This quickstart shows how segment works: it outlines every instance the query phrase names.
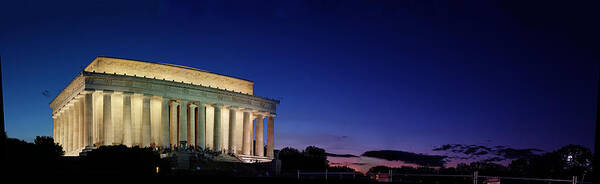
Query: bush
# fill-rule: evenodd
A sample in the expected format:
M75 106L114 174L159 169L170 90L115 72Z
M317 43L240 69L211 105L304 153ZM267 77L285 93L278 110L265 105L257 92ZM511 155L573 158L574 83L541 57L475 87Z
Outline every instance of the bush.
M117 146L102 146L88 153L87 156L82 158L84 169L90 173L106 173L118 175L154 175L156 172L156 167L159 166L160 158L159 154L151 149L153 148L141 148L137 147L129 148L123 145L119 145Z

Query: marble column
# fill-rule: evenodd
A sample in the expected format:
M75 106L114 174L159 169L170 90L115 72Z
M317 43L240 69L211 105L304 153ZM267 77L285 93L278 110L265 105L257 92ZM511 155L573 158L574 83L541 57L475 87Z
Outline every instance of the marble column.
M112 116L112 110L111 97L112 93L106 92L104 92L103 99L104 97L103 104L103 130L104 136L102 141L102 145L112 145L113 143L114 133L113 129Z
M68 116L66 112L66 110L62 110L61 115L61 143L64 150L66 151L67 142L68 120ZM63 109L65 108L67 107L63 107Z
M214 144L213 146L215 151L220 152L222 149L222 134L223 136L222 129L222 116L221 114L223 106L219 105L214 105L214 133L213 131L214 137Z
M93 135L94 141L93 141L95 146L101 146L103 141L103 131L103 124L104 120L103 111L104 98L103 91L94 91L92 96L93 100Z
M71 133L70 135L71 129L71 115L70 113L71 109L69 105L67 105L64 113L65 119L65 130L64 134L65 138L65 151L70 151L70 149L71 143L70 145L71 137Z
M93 101L92 92L85 91L87 92L84 95L84 124L85 128L84 133L85 141L85 146L92 146L94 142L93 135L93 128L94 116Z
M71 149L72 153L75 153L77 149L78 145L78 121L78 114L77 109L78 111L77 101L78 101L76 96L70 103L72 103L71 109L72 123L72 132L71 130L72 138L72 144Z
M181 104L179 106L179 115L178 113L179 119L179 138L178 145L181 141L185 141L189 143L189 142L187 139L188 125L187 127L188 122L187 119L188 115L187 111L188 111L187 101L183 100L181 100Z
M274 117L273 115L269 115L267 119L267 151L266 156L270 158L274 158Z
M61 120L60 111L55 114L56 118L55 124L56 128L56 133L54 138L56 143L61 144L62 144L61 141L60 132L61 134Z
M68 105L66 105L63 107L64 109L62 114L63 118L63 148L65 152L65 154L67 154L69 143L68 145L69 138L68 140L69 124L69 116Z
M258 156L264 156L264 117L262 114L258 114L260 115L257 115L256 126L256 136L255 151L255 155Z
M252 113L250 121L251 121L251 135L250 133L251 139L251 143L250 150L251 154L249 155L255 155L255 134L256 127L255 119L257 119L257 116Z
M123 96L123 144L129 147L133 147L133 133L132 126L133 128L132 121L132 109L131 100L132 98L131 93L124 93Z
M67 141L68 123L68 115L66 110L66 106L64 106L62 111L61 114L61 143L65 152L66 152L67 146Z
M161 135L161 146L164 148L169 148L170 146L170 128L169 107L169 103L170 99L166 97L162 97L161 102L161 129L160 133Z
M85 101L85 94L81 94L77 97L79 97L78 103L79 123L79 140L78 138L79 145L78 150L81 151L85 146L86 139L85 134L85 111L84 107Z
M193 104L194 103L189 103L188 108L188 134L187 139L189 142L189 146L193 146L197 145L196 142L196 113L197 105Z
M60 134L61 146L62 146L64 151L66 151L66 141L67 123L67 118L65 108L64 106L60 113L60 118L61 130Z
M58 112L58 140L60 144L63 148L63 149L65 148L64 141L64 116L62 112L62 108L61 111Z
M53 121L53 132L52 136L54 143L58 143L57 138L57 132L56 134L57 124L58 124L56 115L54 115L53 117L52 115Z
M205 130L206 126L206 108L205 104L200 103L197 108L198 108L197 111L198 115L196 116L197 118L196 131L196 144L200 147L198 148L205 149L206 147L206 142L205 144L206 137L205 139L206 134Z
M74 110L73 105L71 101L68 106L67 112L68 116L68 120L67 137L67 149L69 153L67 154L71 155L71 153L73 150L73 135L74 137L73 131L74 117L73 108Z
M178 109L179 103L176 101L170 101L170 129L169 127L170 133L170 142L171 148L179 146L178 145L178 119L179 121L178 114Z
M59 112L59 139L60 143L63 148L65 147L65 137L64 135L66 131L65 130L65 116L63 111Z
M66 105L62 108L64 109L62 114L63 118L63 148L66 154L68 150L68 140L69 122L68 105Z
M235 129L234 146L235 144L235 154L242 154L243 142L243 131L244 133L243 124L243 112L241 111L242 109L241 108L236 110Z
M56 139L57 139L59 144L64 148L64 143L62 134L63 130L63 117L61 111L57 112L57 135Z
M142 139L142 143L141 147L149 147L151 142L151 126L150 117L151 119L150 110L150 96L144 95L142 97L143 104L142 109L142 130L141 135Z
M162 118L161 119L162 114L161 110L162 106L162 98L158 96L152 96L150 100L150 118L151 128L150 126L151 134L151 145L160 146L162 146L161 138Z
M205 140L206 148L207 148L214 151L214 132L215 128L214 123L214 116L215 118L214 111L214 107L210 105L205 105L206 120L205 129Z
M60 130L60 117L57 111L54 115L54 126L55 132L54 130L53 138L55 143L60 144L60 136L59 138Z
M77 152L77 151L79 148L79 138L80 140L79 133L79 114L80 116L79 107L79 100L80 99L76 98L72 100L73 102L72 110L73 122L72 120L73 129L71 133L73 134L72 147L72 149L73 153Z
M66 124L66 130L65 134L66 138L66 149L69 155L72 147L72 119L73 121L72 112L71 114L72 108L70 103L68 106L67 104L67 108L65 112L66 118L67 119Z
M64 119L64 130L63 134L64 138L64 148L65 154L67 154L69 150L69 123L70 121L69 106L67 105L64 106L65 109L63 113Z
M221 127L222 125L221 131L222 135L221 136L222 141L221 139L222 146L221 146L223 154L224 153L228 153L229 151L229 128L230 130L229 123L229 110L230 112L229 107L223 107L221 110Z
M238 111L237 108L231 107L229 110L229 137L228 142L229 140L228 147L229 145L228 149L229 153L238 153L236 152L237 146L236 148L237 143L236 139L237 137L236 132L237 134L237 116L236 116Z
M245 155L249 155L251 154L250 149L251 151L252 133L252 125L251 114L248 110L244 110L243 113L243 141L242 154Z
M131 128L132 136L132 145L135 146L142 146L142 135L143 103L143 95L139 94L133 94L131 97L131 116L132 124Z
M115 144L117 145L124 144L124 100L123 96L124 96L122 92L114 92L111 96L111 111L112 123L113 141L109 143L112 145Z
M64 109L66 110L63 112L64 120L63 118L64 123L63 132L64 139L63 137L64 142L64 146L65 152L68 150L69 142L69 124L70 120L69 113L68 109ZM64 107L67 108L69 107Z

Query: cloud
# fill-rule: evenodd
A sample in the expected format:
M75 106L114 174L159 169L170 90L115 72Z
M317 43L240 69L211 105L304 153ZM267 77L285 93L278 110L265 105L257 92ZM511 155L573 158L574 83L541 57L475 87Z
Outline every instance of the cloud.
M368 151L362 154L361 156L377 158L383 159L391 161L403 161L401 162L416 164L422 166L428 166L439 167L443 166L446 162L445 160L448 156L436 155L428 155L409 152L393 150L380 150L378 151Z
M538 154L535 154L543 151L539 149L519 149L507 148L503 148L505 149L500 149L496 151L496 155L501 156L507 159L529 158L533 157L534 156Z
M472 154L477 156L481 155L485 155L489 153L488 151L479 151L475 153Z
M345 136L336 136L336 139L339 141L344 141L342 140L346 139L350 137L343 135Z
M463 157L455 155L449 158L468 159L479 158L484 157L482 161L487 162L492 162L503 161L509 159L528 158L538 154L538 153L543 151L539 149L530 148L526 149L521 149L509 148L505 146L498 146L490 147L479 145L448 144L446 144L435 148L434 147L433 151L443 151L455 154L465 155Z
M439 147L433 149L433 151L444 151L449 150L455 147L455 145L448 144L444 144L446 145L443 145Z
M498 162L506 160L505 158L499 157L493 157L486 159L482 160L482 162Z
M493 149L485 146L477 145L472 145L452 144L446 144L439 147L433 149L433 151L450 151L454 153L463 153L467 155L471 155L472 154L477 155L481 155L486 154L491 151L493 151Z
M370 157L364 156L357 157L350 157L346 158L342 157L328 157L331 166L344 166L352 168L359 172L365 173L371 168L377 166L400 167L419 167L419 165L412 163L408 163L401 161L392 161L379 158Z
M353 157L358 157L358 156L350 154L338 154L330 153L326 153L326 156L331 157L342 157L346 158Z

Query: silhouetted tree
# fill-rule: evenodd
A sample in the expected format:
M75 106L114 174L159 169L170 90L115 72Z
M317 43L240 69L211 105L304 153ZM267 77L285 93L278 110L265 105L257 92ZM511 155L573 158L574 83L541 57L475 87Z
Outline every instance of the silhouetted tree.
M519 176L539 177L546 178L568 178L572 176L582 176L591 172L592 153L589 149L578 145L567 145L555 151L536 156L529 158L518 159L511 162L508 167L512 175Z
M102 146L88 153L86 157L83 157L84 164L86 171L91 173L102 172L106 172L117 175L151 175L155 174L155 169L159 164L160 158L157 152L154 151L150 148L141 148L137 147L129 148L123 145L119 145L117 146Z
M300 167L300 165L302 161L302 154L296 149L288 147L284 148L279 151L279 160L280 158L282 164L281 166L282 172L296 172Z
M29 173L33 172L41 174L51 174L59 172L61 164L59 164L61 160L61 155L63 154L62 147L54 142L53 138L45 136L39 136L35 138L35 143L30 143L22 140L11 138L7 138L7 158L6 163L1 163L11 169L6 170L15 174L24 173Z
M51 158L57 158L65 154L64 153L62 146L54 142L53 138L48 136L37 136L34 141L35 147L36 145L37 152L42 153L47 153L39 156L43 156Z
M313 146L310 146L306 147L303 153L304 157L303 166L303 170L317 171L321 171L325 170L328 166L328 162L326 153L324 149Z
M326 153L324 149L313 146L309 146L301 152L296 149L287 147L280 150L278 154L282 164L282 172L296 172L297 170L306 171L325 171L328 167L328 163Z
M591 150L585 147L578 145L568 145L561 148L555 152L557 153L561 160L561 165L567 175L576 176L581 176L591 172L592 162L592 154Z
M530 159L518 159L511 162L508 166L509 169L512 176L523 176L528 173L528 172L531 168L531 163L533 159L529 158Z
M469 169L470 167L469 173L471 173L474 171L478 171L480 175L485 175L502 176L506 176L509 172L507 167L499 164L488 162L473 162L469 164Z
M374 166L376 167L371 167L368 171L368 173L388 173L391 168L386 166Z
M332 166L334 167L329 167L328 170L330 172L356 172L355 169L344 166Z

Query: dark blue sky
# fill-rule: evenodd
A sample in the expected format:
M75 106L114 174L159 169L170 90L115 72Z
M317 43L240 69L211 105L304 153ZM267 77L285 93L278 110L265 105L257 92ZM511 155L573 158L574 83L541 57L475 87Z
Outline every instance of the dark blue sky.
M123 2L86 1L58 2L19 1L0 3L0 52L2 56L6 126L9 136L31 141L36 135L52 135L52 121L48 104L71 79L98 55L178 64L243 78L255 81L255 95L281 99L276 120L276 148L287 146L302 148L308 145L317 145L331 152L356 154L375 149L396 149L430 154L432 146L451 143L495 145L505 145L520 148L539 148L550 151L566 144L581 144L591 148L593 141L598 79L598 13L588 3L566 4L545 1L522 3L501 2L383 1L335 1L189 2L175 3L163 1ZM42 94L44 90L50 91L50 98Z

